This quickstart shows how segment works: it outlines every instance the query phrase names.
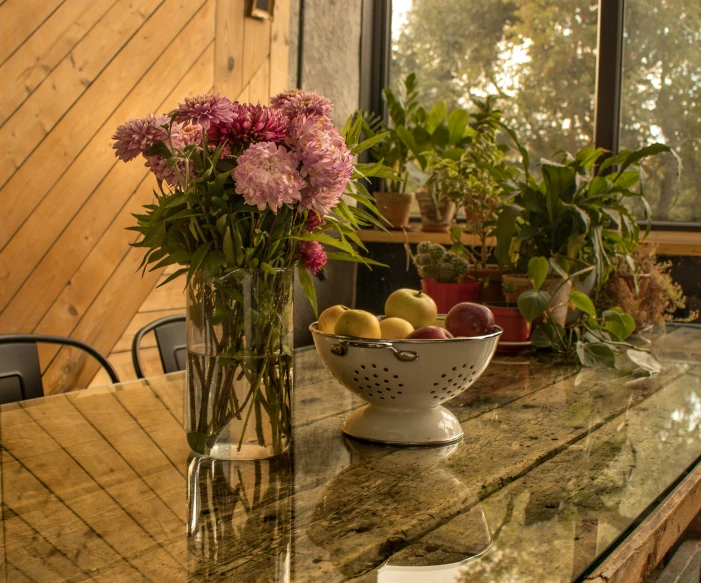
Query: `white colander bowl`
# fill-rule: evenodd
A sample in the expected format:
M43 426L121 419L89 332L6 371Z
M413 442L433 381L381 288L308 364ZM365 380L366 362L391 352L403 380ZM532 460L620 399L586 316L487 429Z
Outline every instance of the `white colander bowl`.
M466 390L479 378L490 362L495 352L502 329L496 326L493 333L484 336L441 340L370 340L341 336L318 331L316 321L310 327L318 354L326 368L338 382L368 403L352 412L341 428L345 435L358 439L398 445L434 445L454 442L462 438L463 432L459 422L442 404Z

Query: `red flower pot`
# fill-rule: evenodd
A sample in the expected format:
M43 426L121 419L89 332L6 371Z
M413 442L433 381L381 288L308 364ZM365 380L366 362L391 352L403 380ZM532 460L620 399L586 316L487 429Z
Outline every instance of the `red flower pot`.
M428 279L422 279L421 282L422 291L432 298L435 302L437 306L439 314L445 314L455 305L462 302L478 302L482 282L454 283L441 283Z
M530 339L531 327L521 313L518 307L507 307L488 304L488 306L494 315L495 319L495 323L503 329L503 333L500 339L500 343L517 343L526 342Z

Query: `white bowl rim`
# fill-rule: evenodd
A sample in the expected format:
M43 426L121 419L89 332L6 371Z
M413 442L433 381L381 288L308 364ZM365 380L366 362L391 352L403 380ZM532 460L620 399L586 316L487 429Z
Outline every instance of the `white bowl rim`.
M357 344L366 344L370 345L380 343L396 344L401 343L405 343L409 345L426 344L436 344L449 342L453 343L485 340L501 336L503 329L495 325L493 333L480 336L466 337L459 337L440 339L372 339L346 336L323 332L317 329L318 320L309 325L309 330L314 334L338 340L347 341L351 341Z

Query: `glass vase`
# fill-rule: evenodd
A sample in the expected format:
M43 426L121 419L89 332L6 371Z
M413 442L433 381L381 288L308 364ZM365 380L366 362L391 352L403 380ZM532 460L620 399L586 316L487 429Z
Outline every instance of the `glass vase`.
M201 272L193 276L187 290L187 384L185 398L185 422L188 442L194 453L222 460L249 460L269 458L283 453L289 447L291 432L291 391L293 383L293 295L294 269L275 270L237 270L223 277L207 279Z

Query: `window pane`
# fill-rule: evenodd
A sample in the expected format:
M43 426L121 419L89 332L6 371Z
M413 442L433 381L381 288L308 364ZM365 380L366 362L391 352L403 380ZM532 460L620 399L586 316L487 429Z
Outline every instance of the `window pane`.
M701 222L701 210L699 186L701 182L701 37L701 3L696 0L627 0L626 5L626 29L622 94L622 122L621 147L633 149L658 141L665 143L679 153L683 162L681 188L677 190L676 167L672 156L662 155L644 163L646 194L656 220Z
M552 155L558 148L573 151L591 143L593 137L598 5L596 1L562 0L393 0L391 85L398 90L402 78L411 71L416 72L424 105L428 107L441 100L446 100L450 106L469 106L469 94L480 96L495 92L502 96L500 107L531 153L533 162Z

